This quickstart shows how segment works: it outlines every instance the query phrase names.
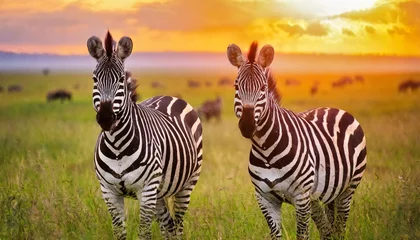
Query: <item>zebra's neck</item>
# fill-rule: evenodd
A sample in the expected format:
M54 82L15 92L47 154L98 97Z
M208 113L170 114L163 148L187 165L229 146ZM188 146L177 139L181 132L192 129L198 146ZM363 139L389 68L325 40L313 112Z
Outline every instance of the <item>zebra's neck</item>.
M117 119L118 123L116 127L111 131L105 131L103 135L105 139L109 144L109 146L114 148L123 150L122 147L123 140L122 142L121 140L131 136L127 136L134 134L133 127L132 115L135 110L136 104L132 102L130 98L126 98L126 102L119 113Z
M269 159L269 155L278 154L280 153L276 151L283 151L288 147L294 144L293 141L299 141L293 138L291 132L298 131L298 127L293 122L296 116L292 113L286 109L280 107L280 106L275 100L270 98L267 103L267 108L262 114L260 119L257 124L256 132L252 140L253 145L255 149L256 149Z

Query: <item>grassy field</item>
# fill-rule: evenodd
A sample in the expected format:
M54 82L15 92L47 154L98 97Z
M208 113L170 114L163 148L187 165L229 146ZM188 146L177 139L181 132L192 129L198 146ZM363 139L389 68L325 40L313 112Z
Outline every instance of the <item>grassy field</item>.
M53 74L48 76L37 74L10 74L0 73L0 86L5 87L15 82L24 86L21 93L0 92L0 239L112 239L111 219L101 196L93 165L93 148L100 129L96 123L91 96L93 84L90 73ZM347 110L356 117L364 129L367 139L368 163L364 178L355 195L348 223L347 239L420 239L420 92L401 94L396 90L400 81L409 77L420 77L420 74L396 75L365 75L366 81L333 91L329 84L340 76L330 75L285 75L275 74L279 88L283 95L282 106L297 111L319 106L337 107ZM138 89L142 99L159 94L178 94L196 107L205 100L220 95L224 99L223 118L221 122L204 122L204 159L201 177L193 194L190 207L185 220L185 239L269 239L269 230L262 214L257 206L247 169L250 143L241 137L233 111L233 86L218 86L217 82L223 73L186 72L180 73L144 72L133 72L140 85ZM139 206L135 200L126 200L128 239L136 239L139 219ZM295 219L293 206L283 205L284 239L295 239ZM67 88L73 92L73 100L68 103L46 103L46 92L58 88ZM212 86L190 89L187 85L188 78L203 82L213 82ZM312 98L308 91L314 80L320 80L320 93ZM302 81L301 86L285 86L284 79L294 77ZM157 89L151 88L151 81L161 81L166 87ZM153 225L153 239L161 239L157 223ZM311 221L311 239L317 239L318 234L315 227ZM233 78L235 73L233 68L226 76ZM77 83L80 89L73 89Z

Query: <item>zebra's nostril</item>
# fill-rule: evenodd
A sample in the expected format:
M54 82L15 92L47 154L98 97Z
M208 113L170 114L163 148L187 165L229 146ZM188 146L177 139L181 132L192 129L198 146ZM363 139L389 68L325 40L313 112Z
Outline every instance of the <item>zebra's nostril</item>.
M99 109L96 116L96 120L103 130L108 131L110 131L109 130L116 120L116 115L113 110L112 103L109 101L105 101L107 102L101 102L99 105Z

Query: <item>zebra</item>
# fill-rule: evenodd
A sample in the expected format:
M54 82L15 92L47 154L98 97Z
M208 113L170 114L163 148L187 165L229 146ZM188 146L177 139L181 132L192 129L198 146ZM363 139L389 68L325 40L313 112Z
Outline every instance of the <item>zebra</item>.
M112 36L108 30L104 42L105 49L100 39L94 35L87 40L87 47L91 56L98 61L93 73L93 106L96 112L96 120L101 128L94 151L94 164L102 195L112 219L114 237L118 239L126 239L124 207L124 197L130 197L138 200L140 204L140 214L139 235L140 239L151 239L151 224L155 216L159 223L162 235L165 239L181 236L183 232L183 218L188 208L191 194L199 178L202 164L202 125L195 110L184 100L168 96L156 96L141 102L137 104L136 87L125 72L125 60L130 56L133 46L132 38L124 36L119 40L118 45L114 44ZM168 197L173 197L174 217L169 213Z
M270 66L274 58L274 48L270 45L263 46L257 56L258 42L252 42L247 57L243 56L240 48L234 44L229 45L227 49L228 59L232 65L238 68L238 74L234 84L235 90L234 111L239 121L238 126L243 137L252 141L249 159L248 169L255 191L257 202L269 226L271 239L282 239L281 208L283 202L291 204L296 208L297 239L309 239L308 223L311 216L320 232L321 239L344 236L346 224L350 209L350 203L353 195L362 178L366 165L366 140L361 126L353 116L343 110L332 108L316 108L299 113L295 113L280 106L281 96L276 87L276 83L270 71Z

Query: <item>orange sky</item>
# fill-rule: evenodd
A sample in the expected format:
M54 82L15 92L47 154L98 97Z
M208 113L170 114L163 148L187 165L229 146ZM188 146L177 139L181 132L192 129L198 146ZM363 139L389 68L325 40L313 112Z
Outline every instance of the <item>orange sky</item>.
M262 44L271 44L279 52L365 54L420 55L420 0L200 0L83 0L42 0L29 2L25 0L4 0L0 7L0 51L72 54L87 54L86 40L93 35L103 38L108 27L116 40L125 34L134 40L134 51L202 51L225 52L228 44L235 43L246 50L252 40L257 40Z

